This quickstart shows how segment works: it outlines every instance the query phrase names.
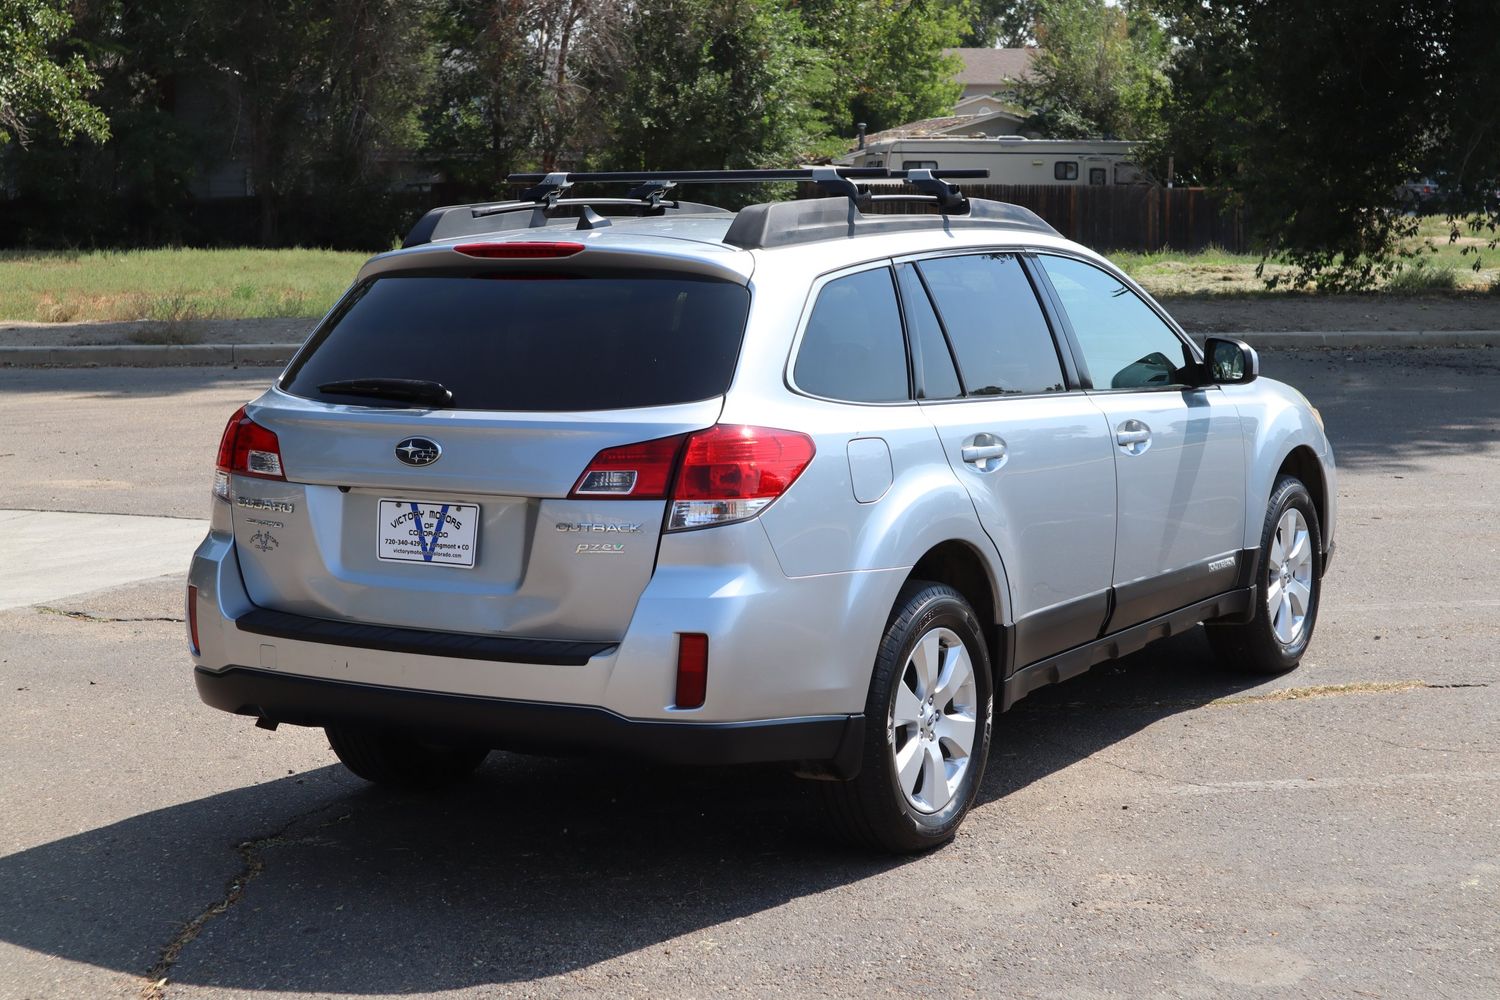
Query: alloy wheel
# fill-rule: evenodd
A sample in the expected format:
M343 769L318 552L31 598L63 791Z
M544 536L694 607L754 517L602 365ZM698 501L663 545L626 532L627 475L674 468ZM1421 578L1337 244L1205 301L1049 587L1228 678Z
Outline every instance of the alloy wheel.
M925 633L915 645L899 679L888 722L888 743L898 783L908 803L921 813L936 813L945 807L958 791L970 765L979 721L977 688L970 653L958 634L940 626Z
M1302 635L1313 600L1313 575L1314 565L1311 538L1307 523L1299 510L1292 506L1284 512L1278 522L1269 552L1266 596L1273 632L1282 646L1292 646Z

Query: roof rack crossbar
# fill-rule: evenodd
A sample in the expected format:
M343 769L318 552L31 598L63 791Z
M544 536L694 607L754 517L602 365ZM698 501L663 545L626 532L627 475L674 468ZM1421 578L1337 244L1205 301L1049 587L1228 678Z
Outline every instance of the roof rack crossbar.
M471 209L472 217L478 218L518 211L528 211L540 209L546 211L556 208L567 207L603 205L608 206L626 206L649 209L664 206L676 206L676 202L672 201L662 202L659 196L655 198L608 197L588 198L556 198L546 201L518 201L475 206Z
M962 214L968 211L968 200L946 179L987 179L988 169L927 169L893 170L882 167L851 167L817 166L812 168L774 169L593 172L518 173L509 175L508 182L515 184L535 184L520 195L524 201L546 201L547 206L566 203L558 200L558 193L575 184L616 183L636 184L626 198L648 201L654 207L663 192L680 184L715 184L801 182L811 183L831 194L841 195L858 207L868 206L873 199L890 200L890 196L875 196L855 181L905 180L937 204L942 213ZM610 203L597 198L597 203Z

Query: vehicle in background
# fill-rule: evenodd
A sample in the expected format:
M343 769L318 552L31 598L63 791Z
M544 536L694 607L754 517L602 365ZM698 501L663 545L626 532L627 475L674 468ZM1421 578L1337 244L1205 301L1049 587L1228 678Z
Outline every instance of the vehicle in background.
M836 159L837 164L852 167L882 167L895 171L918 169L948 170L977 169L988 170L987 184L1013 185L1114 186L1154 183L1133 161L1137 144L1129 141L1030 139L1018 136L983 138L948 136L927 136L877 140Z

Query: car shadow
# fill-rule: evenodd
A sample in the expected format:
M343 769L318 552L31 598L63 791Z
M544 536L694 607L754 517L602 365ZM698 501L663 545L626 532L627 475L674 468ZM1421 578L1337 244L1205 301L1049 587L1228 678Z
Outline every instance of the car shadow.
M1295 386L1323 413L1339 467L1400 472L1414 470L1419 463L1438 458L1500 452L1500 392L1495 391L1500 374L1500 351L1483 349L1269 351L1262 355L1264 374Z
M162 808L0 858L0 939L27 949L128 974L145 975L190 919L228 900L227 909L207 920L169 974L174 982L233 989L392 994L522 982L575 970L916 862L843 848L823 834L812 785L771 769L681 770L603 761L562 760L496 754L474 780L441 796L378 793L333 766ZM1003 806L1004 795L1054 774L1164 718L1251 685L1215 669L1199 629L1030 698L999 720L997 743L972 825Z

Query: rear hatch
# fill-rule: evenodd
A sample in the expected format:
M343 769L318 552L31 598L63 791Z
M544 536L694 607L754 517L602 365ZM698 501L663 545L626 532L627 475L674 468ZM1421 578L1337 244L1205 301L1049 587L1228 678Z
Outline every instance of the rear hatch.
M272 434L284 479L253 475L242 463L230 482L240 563L250 598L260 607L327 619L442 631L566 639L615 640L623 635L653 569L666 503L649 479L672 465L676 453L617 458L593 481L582 476L601 452L710 427L717 419L737 361L750 295L739 281L677 270L582 267L567 261L508 261L377 273L358 283L316 332L277 385L244 411L247 419ZM458 256L443 249L428 253L440 262Z

